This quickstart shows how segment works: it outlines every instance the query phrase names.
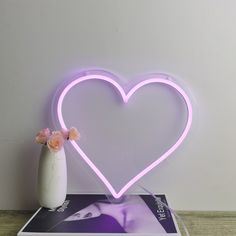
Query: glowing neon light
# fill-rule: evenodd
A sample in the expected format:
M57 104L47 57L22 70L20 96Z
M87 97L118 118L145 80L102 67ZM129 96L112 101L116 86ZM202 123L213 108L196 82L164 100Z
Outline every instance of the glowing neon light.
M62 107L63 101L67 93L75 86L84 81L93 80L101 80L109 83L115 87L119 92L122 98L124 103L127 103L132 95L139 89L144 86L148 84L155 83L164 84L172 88L181 95L184 100L187 107L187 120L186 125L182 133L176 142L161 156L155 161L145 168L139 173L124 185L119 192L116 192L112 185L108 180L103 174L84 152L75 141L70 141L73 146L84 160L102 181L114 197L117 198L121 197L129 188L141 178L158 165L177 149L186 137L190 129L192 121L192 106L189 98L183 89L173 82L169 80L161 78L157 76L147 79L137 84L126 94L123 88L113 79L108 75L99 74L99 72L83 75L77 78L68 84L63 90L59 96L57 104L57 113L60 125L63 129L67 129L63 118L62 111Z

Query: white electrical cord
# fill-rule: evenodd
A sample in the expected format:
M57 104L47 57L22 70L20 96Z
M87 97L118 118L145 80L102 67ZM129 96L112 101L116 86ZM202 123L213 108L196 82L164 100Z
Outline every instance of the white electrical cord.
M142 186L139 185L140 187L141 188L146 192L150 194L156 201L157 202L161 204L166 208L169 210L171 210L169 211L175 215L175 216L180 222L181 223L186 235L186 236L190 236L190 234L184 222L180 216L171 208L166 204L160 200L160 199L156 197L154 193L151 192Z

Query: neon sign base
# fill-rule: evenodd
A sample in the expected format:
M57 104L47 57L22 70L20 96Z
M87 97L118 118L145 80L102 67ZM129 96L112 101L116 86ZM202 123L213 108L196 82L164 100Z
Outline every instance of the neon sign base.
M122 201L110 202L105 195L99 194L68 194L64 204L60 207L52 210L45 208L40 208L32 217L20 231L17 235L19 236L28 235L49 235L53 234L58 235L114 235L137 235L141 236L152 235L158 235L162 236L166 235L181 236L179 229L174 216L171 212L160 204L155 202L155 199L150 195L125 195ZM167 203L165 195L157 195L162 202Z

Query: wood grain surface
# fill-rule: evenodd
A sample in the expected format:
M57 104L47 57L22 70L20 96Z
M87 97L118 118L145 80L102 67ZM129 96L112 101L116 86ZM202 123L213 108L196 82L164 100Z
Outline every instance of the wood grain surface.
M208 212L182 211L178 211L178 213L182 218L186 225L189 231L191 236L236 236L236 212ZM32 215L34 213L31 211L0 211L0 236L15 236L20 229ZM179 224L181 231L181 225Z

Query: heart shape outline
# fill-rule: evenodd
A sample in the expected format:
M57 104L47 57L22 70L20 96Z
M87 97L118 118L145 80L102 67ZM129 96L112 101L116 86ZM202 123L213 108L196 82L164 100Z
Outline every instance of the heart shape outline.
M184 90L178 85L172 81L163 77L161 74L157 74L150 77L149 78L137 83L126 93L121 85L112 78L117 78L110 73L98 70L94 71L93 70L85 72L78 76L68 84L64 88L60 93L56 105L57 117L60 125L62 129L68 129L64 121L62 113L62 107L63 101L67 93L75 86L84 81L93 80L101 80L110 83L119 93L122 98L124 103L128 103L131 96L134 95L137 90L148 84L155 83L164 84L172 88L183 98L187 108L187 120L186 125L182 133L174 144L168 149L158 158L153 162L146 167L140 172L132 178L117 192L109 181L97 167L89 158L76 142L72 140L70 141L72 145L79 154L88 165L91 168L104 184L113 196L115 198L119 198L133 185L140 179L163 161L168 157L179 147L186 137L191 127L192 121L192 107L190 99ZM169 76L166 77L169 78Z

